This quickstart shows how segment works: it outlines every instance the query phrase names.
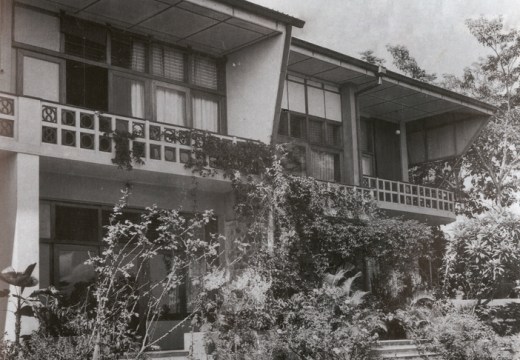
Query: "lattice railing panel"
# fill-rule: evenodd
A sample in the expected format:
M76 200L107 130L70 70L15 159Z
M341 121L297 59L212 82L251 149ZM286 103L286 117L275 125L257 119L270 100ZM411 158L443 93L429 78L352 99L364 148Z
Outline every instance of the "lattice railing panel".
M374 190L376 199L381 202L391 203L452 212L454 211L454 196L452 192L435 188L389 180L374 178L364 176L362 186Z

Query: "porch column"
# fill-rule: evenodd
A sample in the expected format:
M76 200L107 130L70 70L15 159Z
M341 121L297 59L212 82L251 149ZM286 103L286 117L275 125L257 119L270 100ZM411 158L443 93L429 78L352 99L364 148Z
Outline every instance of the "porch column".
M351 86L345 86L340 89L341 96L341 100L343 139L343 150L342 177L341 181L351 185L360 185L360 167L358 139L359 119L359 115L357 110L357 106L355 92L355 88Z
M23 271L29 264L38 263L33 273L34 277L39 278L39 156L17 153L2 153L0 157L0 229L3 229L0 233L0 265L1 269L11 266L17 271ZM14 339L14 314L12 313L15 309L12 299L8 303L4 297L0 303L0 331L7 332L7 339ZM36 328L37 324L35 319L24 317L22 324L22 334L27 334ZM0 288L6 288L6 284L0 284ZM33 289L29 288L25 290L29 294ZM11 286L11 293L15 293L15 289Z
M406 124L404 121L400 121L399 126L400 124L400 147L401 169L401 180L405 182L409 181L408 163L407 140L406 128Z

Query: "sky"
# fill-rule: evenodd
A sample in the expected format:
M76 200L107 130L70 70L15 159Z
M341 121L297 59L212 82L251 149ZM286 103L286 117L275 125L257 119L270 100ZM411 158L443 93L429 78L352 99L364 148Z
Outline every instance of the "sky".
M385 47L388 44L406 45L421 67L430 72L441 74L447 73L461 75L464 68L486 54L486 50L470 34L465 24L465 20L470 18L503 16L506 27L520 28L520 0L515 0L249 0L255 3L299 18L306 21L304 29L293 29L293 36L337 51L358 58L360 52L370 49L378 56L387 59L385 66L395 71Z

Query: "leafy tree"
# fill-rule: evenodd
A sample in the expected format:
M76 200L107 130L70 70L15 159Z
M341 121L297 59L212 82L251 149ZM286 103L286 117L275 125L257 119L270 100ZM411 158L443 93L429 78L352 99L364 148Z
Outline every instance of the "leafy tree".
M334 186L308 178L290 175L282 169L279 159L259 177L235 177L233 183L236 191L238 222L242 224L239 244L243 251L233 262L235 270L225 281L210 281L221 286L207 288L201 314L206 329L216 332L216 353L225 358L261 352L271 354L288 349L302 357L353 358L367 356L360 349L365 349L375 339L380 324L375 313L348 301L363 286L362 282L353 283L347 280L346 268L356 272L365 270L364 258L373 258L380 268L380 290L375 293L380 302L387 305L396 298L402 298L422 286L417 267L418 256L430 245L431 233L428 227L413 221L384 218L372 201L351 189ZM332 284L346 284L342 291L334 292ZM262 298L261 306L255 299Z
M371 64L382 66L386 61L385 59L378 57L375 55L373 50L366 50L360 53L361 57L361 60L365 61Z
M411 78L426 82L433 82L438 76L434 73L428 73L423 69L419 66L415 58L411 56L409 51L406 46L402 45L390 45L390 44L386 46L387 51L389 52L393 59L393 64L401 71L406 75L411 77Z
M446 286L447 290L452 292L456 289L461 289L467 298L490 301L504 282L513 282L520 277L520 229L518 225L520 218L508 210L501 209L488 212L480 218L470 219L461 223L454 229L446 250L444 266Z
M464 213L469 216L489 210L491 205L508 206L514 201L514 194L519 188L518 172L520 168L520 159L518 155L520 150L520 95L519 91L520 81L520 32L516 29L506 29L502 18L488 19L482 17L465 21L469 30L479 43L489 51L488 55L464 70L462 78L454 76L445 76L441 85L453 90L469 95L496 105L498 109L464 157L447 162L438 162L434 164L427 164L415 171L417 176L424 179L431 178L436 182L457 191L459 197L465 204ZM472 186L464 187L469 181ZM424 176L428 172L431 176Z

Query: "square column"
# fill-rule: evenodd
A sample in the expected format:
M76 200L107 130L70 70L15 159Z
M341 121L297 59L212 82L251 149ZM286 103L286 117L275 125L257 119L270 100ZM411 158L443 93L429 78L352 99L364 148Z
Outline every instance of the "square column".
M29 264L38 263L32 275L39 279L39 160L38 156L19 153L1 153L0 158L0 226L1 230L0 235L0 270L11 266L17 271L23 271ZM14 314L11 312L15 310L12 296L8 302L2 297L0 304L0 330L8 333L7 338L14 339ZM36 328L38 322L31 318L24 317L22 324L22 334L28 333ZM36 288L25 289L26 295ZM1 283L0 288L6 288L7 284ZM11 286L11 293L15 293L15 289Z
M360 169L359 136L360 120L355 92L355 88L351 86L345 86L340 89L341 96L341 100L343 139L343 152L342 175L342 182L352 185L359 185L361 176L360 173Z

